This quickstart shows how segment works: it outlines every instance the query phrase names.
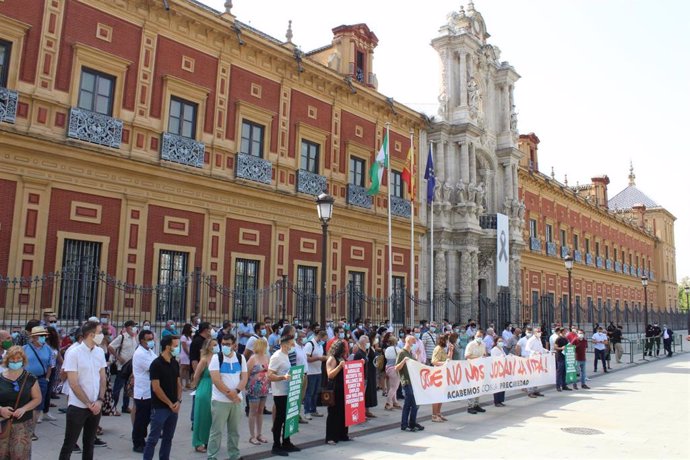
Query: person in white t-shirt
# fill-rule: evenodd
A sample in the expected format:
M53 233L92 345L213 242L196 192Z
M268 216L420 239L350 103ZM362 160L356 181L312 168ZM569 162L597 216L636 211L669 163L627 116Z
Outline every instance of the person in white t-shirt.
M316 405L321 384L322 372L322 365L327 358L324 354L324 346L326 342L327 332L322 330L317 333L310 341L305 344L303 348L308 362L306 394L304 400L304 410L308 421L315 417L323 417L323 415L317 411Z
M138 333L139 344L134 353L132 360L132 372L134 380L133 396L135 409L132 434L133 452L143 453L145 446L147 433L151 415L151 386L149 370L151 363L155 360L157 356L154 351L155 345L154 335L152 331L148 330L143 330Z
M239 444L239 428L242 412L243 392L246 386L248 377L246 361L242 355L238 353L236 339L233 334L223 335L221 345L222 363L219 354L213 355L208 367L212 382L212 401L211 405L212 421L207 451L209 459L217 458L221 447L223 429L227 426L228 439L227 444L227 453L229 458L234 459L240 458Z
M540 327L536 327L532 330L529 326L526 330L526 336L529 336L524 348L523 357L529 357L546 353L549 351L544 349L541 340L542 331ZM528 389L528 396L532 398L539 396L545 396L540 392L538 391L538 387L532 387Z
M281 335L280 342L280 349L275 352L271 357L269 362L268 375L271 385L274 403L274 418L272 430L274 443L271 452L274 455L283 456L290 452L297 452L301 450L291 442L290 438L283 436L286 419L287 399L289 385L291 364L288 353L293 352L295 345L295 336L290 333Z
M59 460L68 460L83 429L83 458L92 458L96 436L96 431L100 420L106 386L106 367L105 354L100 345L104 337L100 323L89 321L82 327L83 339L82 344L74 348L66 357L63 368L67 374L70 388L64 441L59 456Z

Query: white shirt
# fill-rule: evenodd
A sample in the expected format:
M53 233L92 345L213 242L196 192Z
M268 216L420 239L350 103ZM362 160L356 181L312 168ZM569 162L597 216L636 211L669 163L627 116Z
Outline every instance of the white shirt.
M467 327L466 332L467 337L469 338L474 337L474 336L476 333L476 329L471 327Z
M505 353L501 347L495 347L491 349L490 356L493 357L505 357Z
M512 336L513 338L513 334L509 329L508 331L507 329L502 332L502 338L507 342Z
M526 348L527 341L529 340L527 336L523 336L517 343L517 346L519 346L521 351L521 356L524 357L529 357L529 353Z
M125 331L119 335L110 343L110 347L123 358L124 362L116 361L118 370L120 370L124 364L131 359L132 359L134 352L138 345L137 335L131 336Z
M490 350L493 348L494 344L494 340L492 336L486 335L483 340L486 350Z
M390 346L385 349L384 355L386 360L386 366L388 366L395 365L400 348L392 346Z
M245 349L247 349L253 352L254 352L254 345L255 343L259 338L260 337L255 334L254 334L247 340L246 344Z
M308 357L319 358L323 356L324 354L323 346L320 345L316 340L317 339L313 339L304 346L304 350ZM314 361L308 363L308 375L320 375L322 366L321 367L322 361Z
M529 339L528 339L525 347L527 352L528 357L534 354L539 354L547 352L542 345L541 338L534 335Z
M149 374L150 365L157 357L154 351L140 346L135 351L132 360L132 370L134 378L134 384L133 395L134 399L150 399L151 395L150 372Z
M289 372L291 367L288 354L279 349L278 351L274 352L269 361L269 365L268 369L274 371L279 376L284 376ZM286 396L288 393L288 381L271 381L271 388L273 396Z
M307 356L303 346L302 346L298 344L295 345L296 361L296 365L298 366L303 365L305 366L305 371L308 366Z
M333 339L334 337L333 327L332 326L328 326L326 329L327 335L329 340Z
M608 340L608 338L606 334L602 332L602 333L597 332L592 336L592 340L594 344L594 348L598 350L605 350L606 346L603 342L607 340ZM597 342L601 342L602 343L597 343Z
M470 359L480 358L486 356L486 350L485 346L483 342L478 342L475 340L470 341L465 349L465 358Z
M550 350L554 350L555 345L555 341L559 338L559 335L558 334L554 332L549 338Z
M99 398L100 380L100 371L106 367L105 354L101 347L95 345L91 350L84 342L76 347L66 356L63 367L66 372L76 372L79 385L89 401L95 401ZM81 408L88 408L72 391L70 391L68 399L68 405L72 405Z
M237 353L233 353L232 357L224 356L222 366L220 363L218 354L214 353L208 366L208 372L219 371L221 379L227 388L234 390L238 387L241 380L241 373L247 373L246 360L241 359L241 365ZM214 385L212 387L212 400L227 403L233 403L230 399ZM242 399L242 392L237 395Z
M668 339L670 338L668 333L668 329L665 328L663 334L663 339Z
M241 324L240 322L238 326L237 325L238 337L240 333L254 334L254 329L253 324L252 324L248 322L246 326L242 323ZM239 337L238 344L247 346L246 345L248 341L249 337Z

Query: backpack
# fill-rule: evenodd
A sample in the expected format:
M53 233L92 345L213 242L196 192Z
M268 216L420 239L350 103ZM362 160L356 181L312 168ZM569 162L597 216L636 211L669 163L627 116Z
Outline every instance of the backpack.
M224 360L224 356L222 350L218 352L219 366L219 367L223 365ZM234 353L239 357L238 361L241 367L245 359L244 354L240 354L236 352Z
M132 376L133 372L133 370L132 359L131 359L124 363L119 372L119 376L126 381L129 380L130 376Z

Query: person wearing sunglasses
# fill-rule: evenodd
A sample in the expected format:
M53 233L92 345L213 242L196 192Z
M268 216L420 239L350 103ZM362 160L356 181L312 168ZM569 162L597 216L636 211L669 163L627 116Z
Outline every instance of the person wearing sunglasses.
M21 346L12 346L5 353L3 359L3 365L5 369L0 375L0 418L2 425L2 431L9 430L9 434L0 438L0 458L22 458L27 459L31 458L31 449L33 429L33 410L42 403L42 394L36 378L24 369L28 360Z

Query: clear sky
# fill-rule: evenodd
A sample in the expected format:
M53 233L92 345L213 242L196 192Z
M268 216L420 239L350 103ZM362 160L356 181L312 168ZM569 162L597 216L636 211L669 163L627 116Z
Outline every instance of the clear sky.
M690 0L476 0L475 7L484 17L492 44L501 48L501 59L510 62L522 77L517 83L515 96L521 133L535 132L540 139L540 170L550 175L552 165L558 180L563 181L566 173L570 185L586 183L595 175L606 174L610 177L609 198L627 186L630 161L634 164L637 186L677 217L675 229L678 279L690 275L690 148L681 142L690 127L690 27ZM289 19L293 22L293 41L305 52L330 43L334 26L365 22L380 40L373 60L380 92L419 111L434 115L439 87L439 60L430 43L446 20L446 15L466 2L442 0L351 0L344 2L316 0L234 0L233 14L241 21L279 39L284 39ZM201 0L218 10L223 10L224 0Z

